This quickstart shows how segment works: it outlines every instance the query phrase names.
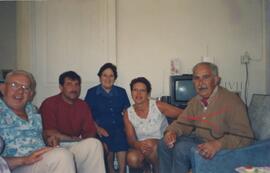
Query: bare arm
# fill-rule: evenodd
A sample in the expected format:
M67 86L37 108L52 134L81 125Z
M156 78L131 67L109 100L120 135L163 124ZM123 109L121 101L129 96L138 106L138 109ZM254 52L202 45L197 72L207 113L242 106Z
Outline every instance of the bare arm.
M20 166L29 165L30 165L41 160L42 159L42 155L47 152L51 150L53 148L46 147L44 148L42 148L32 153L31 155L22 157L8 157L4 158L8 164L10 169L12 170Z
M135 130L133 126L129 120L127 110L124 114L124 120L125 130L127 138L129 145L133 147L134 148L138 148L137 143L138 145L138 143Z
M4 88L4 84L0 83L0 94L3 94Z
M125 112L124 119L125 129L127 138L129 145L133 147L134 149L139 150L142 154L146 154L146 155L150 154L153 150L153 144L155 140L151 139L147 139L142 141L138 141L137 139L135 130L132 124L129 120L127 112Z
M103 136L108 137L109 135L109 134L105 129L101 127L97 124L96 123L95 121L95 126L97 130L97 134L101 137Z
M183 111L183 110L179 108L163 102L159 101L156 102L157 106L161 112L163 114L168 117L173 118L177 118Z

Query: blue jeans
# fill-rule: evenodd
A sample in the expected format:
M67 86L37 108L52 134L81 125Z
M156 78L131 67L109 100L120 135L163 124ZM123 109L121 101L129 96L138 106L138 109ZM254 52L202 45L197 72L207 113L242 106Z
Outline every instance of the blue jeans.
M158 150L160 173L186 173L190 170L191 166L191 147L195 147L199 144L203 143L203 141L197 137L193 136L179 136L181 137L177 137L175 144L173 148L169 148L165 145L163 138L159 143Z

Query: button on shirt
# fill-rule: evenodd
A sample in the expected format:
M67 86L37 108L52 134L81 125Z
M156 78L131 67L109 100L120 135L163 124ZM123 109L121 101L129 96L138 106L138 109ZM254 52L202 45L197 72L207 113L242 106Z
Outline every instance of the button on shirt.
M93 116L97 124L103 127L104 128L114 130L116 126L121 127L119 128L124 127L123 122L123 116L122 114L124 109L127 109L130 105L127 95L124 89L116 86L113 86L110 92L107 93L102 87L103 86L99 85L88 90L85 100L91 108Z
M25 108L28 116L28 121L22 119L18 116L5 104L3 100L0 99L0 136L2 137L6 144L2 155L11 157L16 156L23 156L28 155L34 151L45 146L42 136L42 126L40 114L38 114L36 108L30 103L27 104Z

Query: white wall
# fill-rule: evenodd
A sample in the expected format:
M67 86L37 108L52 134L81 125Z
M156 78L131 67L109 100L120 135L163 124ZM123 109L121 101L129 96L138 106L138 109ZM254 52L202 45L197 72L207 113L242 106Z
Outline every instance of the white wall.
M169 84L168 80L170 73L170 60L178 57L181 62L181 73L191 73L191 69L194 64L200 61L202 56L207 56L217 64L220 68L220 74L222 77L222 85L226 85L227 88L238 91L243 89L245 78L245 66L240 64L240 58L247 50L253 59L260 59L249 64L250 73L249 92L249 98L252 93L265 93L266 87L266 72L265 59L263 51L264 42L263 23L263 8L262 0L158 0L117 0L117 59L120 77L118 83L128 88L128 85L131 79L137 76L145 76L152 82L153 86L152 96L156 97L169 94Z
M16 17L17 25L16 29L17 43L17 68L19 69L23 69L28 71L33 72L34 66L34 62L35 60L31 53L34 48L34 43L33 45L32 39L34 34L34 30L32 30L32 21L33 17L32 16L33 14L31 10L31 2L29 1L19 1L21 2L16 2Z
M115 48L115 50L108 49L112 57L102 57L117 63L119 73L118 84L126 88L129 94L129 83L134 77L141 76L147 77L151 82L153 86L152 97L157 97L169 94L169 86L170 64L171 59L180 58L180 73L191 73L191 69L195 63L201 61L201 56L207 56L220 67L220 74L222 77L222 84L229 89L236 91L241 91L243 97L243 90L245 78L245 66L240 64L240 58L247 50L253 60L249 63L249 100L252 93L266 93L266 73L268 69L266 66L266 36L264 26L270 26L265 24L264 0L135 0L115 0L116 4L112 1L108 0L98 1L90 1L102 3L101 8L102 9L98 15L102 14L104 22L100 21L101 24L105 24L103 29L105 34L100 36L108 39L105 43L106 47ZM60 32L59 28L63 28L60 21L55 25L47 25L51 22L44 23L36 17L39 13L43 14L42 9L48 8L42 6L40 1L40 5L29 6L35 12L30 14L26 8L20 11L27 19L23 26L24 29L20 36L19 42L22 44L30 39L30 47L18 46L19 50L29 50L21 53L25 55L30 55L29 58L21 58L18 62L38 74L46 67L47 71L54 75L49 76L50 79L57 79L56 71L48 71L50 64L45 64L44 67L39 65L40 60L40 56L46 59L46 54L50 55L67 50L62 45L57 48L57 43L53 41L55 52L50 52L46 47L50 40L58 40L55 38L46 38L46 33L49 37L54 31ZM72 21L75 19L80 19L80 14L75 14L73 9L72 15L67 15L59 14L56 20L61 21L60 16L65 16L63 21L69 21L70 26L74 27ZM68 37L69 43L76 42L78 48L87 45L78 41L75 31L72 36ZM56 89L43 93L41 97L37 91L37 97L40 98L37 102L38 106L43 97L47 94L55 93ZM89 69L97 71L99 67L94 64L89 63ZM85 69L77 65L76 68L79 73L85 74ZM92 74L88 81L97 81L95 74ZM68 49L71 56L76 52L80 51L76 49ZM65 1L65 6L71 7L68 3L74 3L74 0ZM30 34L27 38L23 38L25 32ZM84 84L82 93L85 93L87 88ZM68 34L68 28L61 33ZM84 38L79 31L78 38ZM85 1L75 1L78 3L85 3ZM63 63L59 69L67 65ZM44 75L38 79L43 81ZM87 44L92 45L92 42L86 42ZM18 22L26 20L21 18ZM67 16L71 16L70 22ZM26 24L30 19L30 25ZM56 2L54 1L47 1L50 3ZM88 26L88 24L80 23ZM48 14L47 19L50 19Z
M37 94L34 100L35 104L39 105L46 98L60 92L58 86L58 76L65 71L73 70L80 74L82 78L82 88L81 97L84 97L87 89L97 84L98 82L97 72L99 67L105 62L110 61L114 63L116 58L115 29L115 0L53 0L51 1L36 1L26 2L22 1L17 3L18 43L18 66L33 73L37 81Z
M266 26L265 24L266 28L266 45L265 47L269 49L266 49L266 58L267 56L266 61L266 93L269 94L270 94L270 48L269 50L270 44L270 4L269 0L267 0L265 10L266 8Z
M14 2L7 2L3 1L1 2L0 3L0 24L1 22L0 31L0 69L12 69L16 68L16 3Z

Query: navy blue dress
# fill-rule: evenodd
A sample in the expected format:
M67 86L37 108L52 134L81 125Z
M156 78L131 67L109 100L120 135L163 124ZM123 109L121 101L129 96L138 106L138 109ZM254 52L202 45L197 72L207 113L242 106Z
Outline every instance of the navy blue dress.
M109 133L109 137L101 137L100 140L107 144L109 151L113 152L124 151L128 151L128 145L124 129L123 114L123 110L127 109L130 105L130 103L126 91L122 88L117 86L113 86L110 92L108 93L100 86L102 85L98 85L88 90L86 95L85 100L91 109L93 117L95 121L99 126L103 128Z

